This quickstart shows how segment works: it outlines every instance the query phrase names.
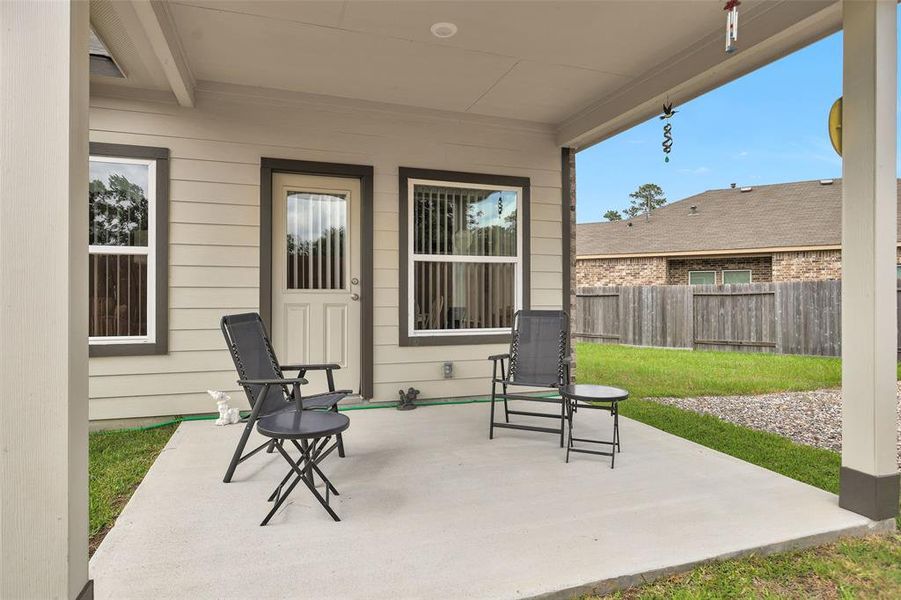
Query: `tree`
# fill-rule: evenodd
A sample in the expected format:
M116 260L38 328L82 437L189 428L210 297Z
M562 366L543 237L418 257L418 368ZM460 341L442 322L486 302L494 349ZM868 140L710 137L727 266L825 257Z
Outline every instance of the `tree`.
M613 210L608 210L603 214L603 218L610 222L621 221L623 217L619 211Z
M625 213L630 219L643 214L649 215L651 211L665 204L667 200L662 189L658 185L651 183L647 183L638 187L635 192L629 194L631 199L629 207L625 209Z

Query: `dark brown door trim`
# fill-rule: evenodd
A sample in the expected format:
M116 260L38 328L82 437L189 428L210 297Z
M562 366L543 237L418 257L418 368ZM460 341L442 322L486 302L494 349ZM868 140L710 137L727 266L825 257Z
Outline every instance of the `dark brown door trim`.
M271 329L272 289L272 177L274 173L291 173L360 179L361 188L361 238L360 243L362 280L360 285L361 323L360 340L361 346L360 393L363 398L371 399L373 394L373 210L374 170L372 166L304 161L262 157L261 161L260 194L260 313L266 326Z

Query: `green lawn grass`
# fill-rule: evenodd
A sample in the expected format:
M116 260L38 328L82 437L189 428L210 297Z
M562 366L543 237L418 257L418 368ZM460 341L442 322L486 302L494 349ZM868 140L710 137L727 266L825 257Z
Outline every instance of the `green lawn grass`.
M753 394L783 391L798 391L841 386L841 361L837 358L725 352L680 350L580 343L576 347L576 371L579 382L599 381L629 390L634 398Z
M653 401L654 397L712 396L807 390L840 386L841 365L839 359L743 353L700 352L606 345L576 344L577 378L580 382L611 385L629 390L632 397L621 406L621 414L684 438L834 493L838 491L840 456L834 452L797 444L781 436L737 426L709 415L702 415ZM901 598L901 536L894 534L863 539L846 540L819 548L766 557L757 557L712 563L683 574L613 595L612 598L637 599L675 598L684 599L743 598Z
M89 529L91 554L96 549L106 532L112 525L134 491L174 431L175 424L143 431L135 430L92 432L89 437Z

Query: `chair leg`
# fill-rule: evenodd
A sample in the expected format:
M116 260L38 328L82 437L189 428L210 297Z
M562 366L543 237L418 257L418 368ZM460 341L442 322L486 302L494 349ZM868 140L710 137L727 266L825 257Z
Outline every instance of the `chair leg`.
M493 439L493 433L495 417L495 411L496 389L496 382L492 381L492 386L490 414L490 423L489 440Z
M269 442L265 453L270 454L274 452L274 446L276 442L275 438Z
M345 451L344 447L342 434L340 433L336 435L338 450L338 454L340 458L345 458ZM333 408L334 412L339 413L337 405L335 405L331 408Z
M569 435L568 442L566 448L566 463L568 463L570 456L570 451L573 445L573 412L571 404L567 399L566 401L566 405L568 413L568 425Z
M504 396L504 405L505 419L506 423L510 422L509 416L509 412L508 401L506 397L507 392L507 388L506 384L502 384L502 388Z
M561 398L561 409L560 432L560 448L564 448L564 444L566 425L566 403L565 399Z
M248 419L245 429L236 448L223 480L224 483L229 483L241 458L242 453L252 431L254 420Z

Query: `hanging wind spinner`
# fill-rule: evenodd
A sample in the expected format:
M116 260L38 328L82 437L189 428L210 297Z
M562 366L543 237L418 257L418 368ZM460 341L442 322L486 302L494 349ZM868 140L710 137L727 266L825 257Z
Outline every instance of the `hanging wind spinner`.
M738 0L728 0L725 5L724 10L727 11L726 30L726 42L725 49L726 53L734 53L737 49L738 15L738 6L742 3Z
M665 162L669 163L669 155L673 145L672 126L669 120L679 111L673 110L673 105L671 102L663 104L663 113L659 118L665 121L663 129L663 138L662 146L665 157Z

